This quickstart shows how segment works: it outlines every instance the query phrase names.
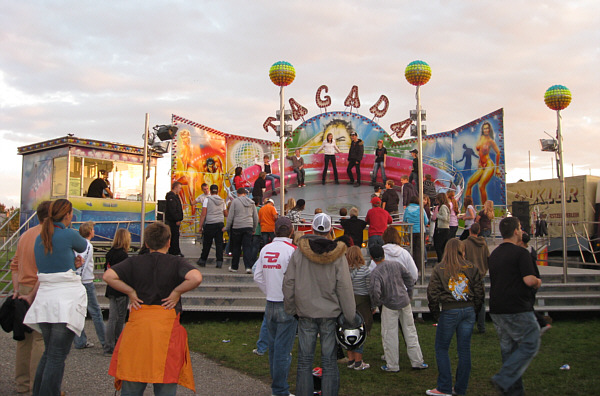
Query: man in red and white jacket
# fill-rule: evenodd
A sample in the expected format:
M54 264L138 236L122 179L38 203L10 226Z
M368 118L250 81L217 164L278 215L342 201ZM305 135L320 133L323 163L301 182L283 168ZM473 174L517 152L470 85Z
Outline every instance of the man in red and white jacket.
M269 355L270 371L272 379L272 395L290 395L289 387L287 380L291 362L291 353L296 333L297 321L293 316L286 313L284 309L284 297L282 289L283 281L290 259L296 248L291 239L294 230L291 221L286 217L279 217L275 223L275 238L261 250L254 275L254 280L266 296L267 302L265 310L265 314L269 335Z

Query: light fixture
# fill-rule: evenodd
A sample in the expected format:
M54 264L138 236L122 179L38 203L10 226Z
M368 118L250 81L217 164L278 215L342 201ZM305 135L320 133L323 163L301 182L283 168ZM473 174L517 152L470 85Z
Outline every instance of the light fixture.
M556 152L558 149L558 143L556 139L540 139L541 151L548 152Z
M159 154L164 154L168 152L169 151L170 141L165 141L159 142L161 141L156 141L152 143L151 149L155 152Z
M176 133L178 129L176 126L172 125L158 125L154 127L153 128L156 133L156 136L162 141L172 140L175 136Z

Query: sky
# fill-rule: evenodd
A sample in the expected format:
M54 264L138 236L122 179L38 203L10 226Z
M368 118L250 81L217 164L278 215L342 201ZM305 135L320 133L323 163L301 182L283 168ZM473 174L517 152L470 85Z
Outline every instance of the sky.
M389 112L378 121L383 128L405 119L416 105L415 90L404 78L405 67L414 60L423 60L431 66L432 78L420 91L429 134L451 130L503 107L507 181L529 180L529 156L532 179L552 178L553 154L540 152L539 139L556 134L557 114L544 105L544 92L555 83L567 86L574 97L569 107L561 112L566 176L591 174L600 176L600 162L595 143L600 140L600 3L596 0L562 1L406 1L402 0L358 1L269 1L265 0L199 1L18 1L0 0L0 155L2 159L0 203L19 206L22 156L17 155L17 147L73 133L78 137L141 145L146 112L150 114L150 125L169 124L173 113L227 133L275 141L275 135L264 131L261 124L279 108L279 88L268 79L269 68L275 61L286 60L296 68L296 80L284 90L286 99L293 98L309 110L308 118L321 112L314 102L317 88L325 83L333 102L330 110L344 110L343 102L354 84L358 86L361 107L355 111L370 118L369 109L383 93L390 99ZM169 158L159 161L158 197L169 190Z

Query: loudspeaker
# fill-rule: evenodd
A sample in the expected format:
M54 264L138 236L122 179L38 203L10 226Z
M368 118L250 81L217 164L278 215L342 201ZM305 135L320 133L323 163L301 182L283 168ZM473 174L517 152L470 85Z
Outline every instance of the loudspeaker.
M512 201L512 215L520 219L521 225L522 230L529 234L531 233L530 220L529 206L529 202L525 201Z

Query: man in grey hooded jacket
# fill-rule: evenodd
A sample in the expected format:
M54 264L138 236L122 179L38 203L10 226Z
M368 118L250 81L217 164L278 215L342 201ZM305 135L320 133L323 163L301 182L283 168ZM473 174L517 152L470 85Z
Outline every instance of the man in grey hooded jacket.
M301 396L313 395L312 367L317 337L320 334L322 370L322 395L337 395L339 388L339 374L336 353L336 319L342 311L345 318L355 318L356 312L352 283L345 254L347 249L343 242L336 242L326 238L331 229L331 218L323 212L315 216L312 225L313 235L304 235L298 242L298 247L291 257L283 282L284 304L286 313L299 316L298 333L299 346L298 351L297 380L296 395Z
M258 224L258 217L254 202L246 196L247 192L244 188L238 188L237 193L238 197L232 201L227 218L227 222L223 230L228 232L230 240L230 248L232 255L231 265L228 271L237 272L242 250L244 251L244 264L246 269L246 273L251 274L253 264L252 255L247 253L252 251L252 236Z

